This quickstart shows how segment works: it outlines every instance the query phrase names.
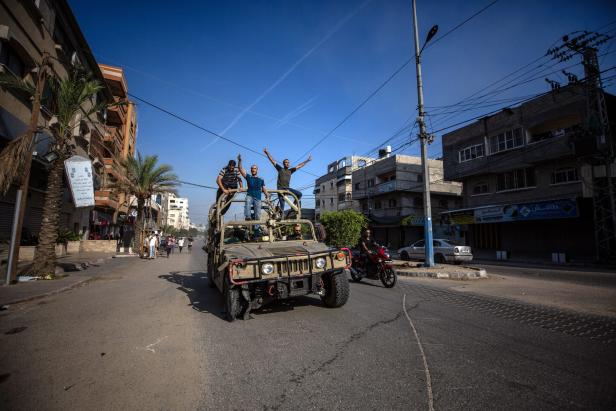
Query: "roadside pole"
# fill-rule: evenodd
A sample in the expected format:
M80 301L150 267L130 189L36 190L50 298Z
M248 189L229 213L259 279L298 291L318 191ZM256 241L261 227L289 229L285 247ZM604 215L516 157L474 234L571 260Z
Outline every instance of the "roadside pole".
M50 56L47 52L43 52L42 61L38 68L36 88L33 98L32 110L30 124L25 135L21 138L25 138L29 140L27 153L19 189L17 190L14 216L11 234L6 279L6 285L16 280L17 269L21 238L21 234L26 207L32 159L33 144L38 127L38 122L41 103L41 98L46 80Z
M430 267L434 266L433 240L431 210L430 187L430 178L427 154L428 136L426 129L424 118L423 87L422 83L421 62L421 53L419 45L418 30L416 7L416 0L412 0L415 52L415 58L417 78L418 112L419 136L421 143L421 159L423 174L423 186L424 196L423 200L424 210L424 230L425 252L425 266ZM431 30L425 44L436 34L437 26L434 26Z

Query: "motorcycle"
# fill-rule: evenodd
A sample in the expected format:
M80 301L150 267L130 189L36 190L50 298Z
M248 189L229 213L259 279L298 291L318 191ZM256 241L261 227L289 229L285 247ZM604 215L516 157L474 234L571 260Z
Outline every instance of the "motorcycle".
M353 281L359 282L364 278L372 279L381 281L384 287L391 288L396 284L397 276L393 268L392 261L386 248L382 246L377 246L375 251L368 255L368 264L365 259L361 257L359 252L354 252L350 272Z

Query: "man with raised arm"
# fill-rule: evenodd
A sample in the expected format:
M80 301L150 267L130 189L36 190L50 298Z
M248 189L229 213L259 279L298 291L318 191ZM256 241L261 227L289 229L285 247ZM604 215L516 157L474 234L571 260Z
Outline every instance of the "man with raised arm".
M266 198L270 196L265 186L265 183L263 179L257 176L258 168L256 165L252 165L250 170L251 174L247 175L246 171L241 167L241 155L238 154L239 173L246 179L247 185L247 189L245 203L245 208L244 212L246 220L251 220L251 207L254 207L254 219L259 221L261 212L261 193L263 193Z
M264 148L264 152L272 164L276 169L278 173L277 184L277 189L282 190L282 189L290 191L297 196L298 200L300 200L302 196L301 192L290 187L291 174L298 170L307 164L307 163L313 159L311 155L303 162L294 167L290 167L290 161L284 158L282 166L273 159L267 148ZM285 202L281 195L279 195L279 204L281 211L284 211Z
M237 169L235 160L229 160L228 165L222 168L218 176L216 181L219 188L218 188L216 196L216 203L223 194L229 195L233 189L243 188L242 182L238 168ZM221 215L225 214L231 204L230 203L221 210ZM241 157L238 157L240 162L239 167L241 167Z

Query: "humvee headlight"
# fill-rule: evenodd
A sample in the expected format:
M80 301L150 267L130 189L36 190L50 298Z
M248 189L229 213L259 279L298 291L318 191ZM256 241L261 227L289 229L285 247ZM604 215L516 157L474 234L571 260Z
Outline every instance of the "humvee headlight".
M324 268L326 264L326 260L322 257L320 257L315 260L315 266L320 269L322 269Z
M261 266L261 270L262 274L267 275L271 274L274 270L274 268L273 264L269 263L266 263Z

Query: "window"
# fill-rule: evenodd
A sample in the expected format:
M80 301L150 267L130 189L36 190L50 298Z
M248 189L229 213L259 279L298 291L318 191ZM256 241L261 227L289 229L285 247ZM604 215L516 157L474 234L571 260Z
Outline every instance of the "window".
M477 145L469 146L459 151L459 161L460 163L468 161L485 156L484 155L484 144L479 144Z
M338 201L340 202L344 202L345 200L345 193L341 193L339 194L338 195Z
M391 208L395 208L397 206L397 202L396 199L389 199L388 204L390 209Z
M346 165L346 159L341 159L340 161L339 159L338 165L338 169L344 168Z
M445 199L440 199L439 202L439 207L442 208L447 208L448 206L448 201Z
M490 154L494 154L499 152L513 149L522 146L524 143L523 133L521 128L516 128L490 137L489 141L490 145Z
M560 184L579 181L578 173L576 168L572 167L565 168L561 168L553 171L551 175L551 183L552 185L556 184Z
M381 204L380 200L376 200L374 204L374 208L377 209L381 209Z
M330 188L333 189L333 182L330 182Z
M535 187L535 182L534 169L530 168L519 169L504 173L499 174L497 177L497 186L496 191L503 191L520 189L532 187Z
M393 175L389 177L389 181L393 181L396 180L396 175Z
M416 207L422 207L423 201L424 200L420 197L414 197L413 200L413 206Z
M333 198L334 197L330 198L330 205L333 205Z
M358 168L362 168L366 166L366 160L361 159L359 160L358 160L357 164Z
M322 185L322 190L325 191L325 185Z
M425 240L421 240L413 244L414 247L424 247L425 242L423 241Z
M20 78L23 78L25 74L25 65L19 55L4 42L0 42L0 64L4 65L15 75Z
M416 179L417 182L423 182L423 175L421 174L417 174Z
M367 180L367 186L368 188L373 187L374 187L375 180L374 179L371 179Z
M473 186L472 193L472 195L477 195L484 194L489 192L488 184L485 182L479 182Z
M355 183L354 188L357 190L361 189L360 188L360 183Z

